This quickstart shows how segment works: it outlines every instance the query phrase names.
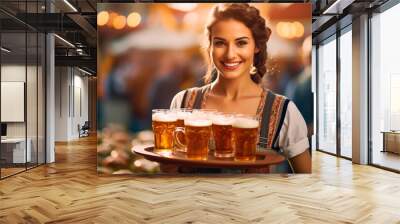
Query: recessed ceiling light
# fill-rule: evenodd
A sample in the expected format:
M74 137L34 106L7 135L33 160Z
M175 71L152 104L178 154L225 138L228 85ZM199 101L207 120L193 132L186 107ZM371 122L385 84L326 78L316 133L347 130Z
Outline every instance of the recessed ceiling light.
M60 36L56 34L53 35L68 45L73 48L75 48L75 45L74 45L70 42Z
M68 0L64 0L64 1L73 11L78 12L78 11Z
M90 76L93 75L93 74L85 70L78 67L78 71L79 70L84 73Z
M10 53L12 51L4 47L1 47L1 49L0 47L1 51L3 51L7 53Z

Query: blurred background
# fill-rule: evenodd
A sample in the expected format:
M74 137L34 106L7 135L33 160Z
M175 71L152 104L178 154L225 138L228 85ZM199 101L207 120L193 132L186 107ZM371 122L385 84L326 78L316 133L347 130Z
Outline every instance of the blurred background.
M203 58L204 28L209 12L216 3L103 3L99 3L97 16L98 36L98 102L97 107L98 130L101 136L99 142L112 136L114 132L127 133L125 142L144 143L151 143L153 137L151 131L151 109L168 108L174 95L184 89L195 86L202 86L207 66ZM267 64L267 73L264 77L262 85L293 100L301 111L309 128L309 136L311 136L313 119L313 96L311 92L311 49L312 45L311 32L311 4L305 3L251 3L260 11L272 33L267 46L268 57Z

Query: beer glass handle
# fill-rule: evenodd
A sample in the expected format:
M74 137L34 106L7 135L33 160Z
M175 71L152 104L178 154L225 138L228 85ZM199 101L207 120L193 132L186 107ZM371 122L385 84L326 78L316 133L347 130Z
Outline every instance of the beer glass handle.
M174 135L174 139L178 147L178 148L182 149L186 147L186 145L182 143L179 137L178 138L179 133L183 133L184 136L185 134L185 129L182 127L177 127L176 129L175 127Z

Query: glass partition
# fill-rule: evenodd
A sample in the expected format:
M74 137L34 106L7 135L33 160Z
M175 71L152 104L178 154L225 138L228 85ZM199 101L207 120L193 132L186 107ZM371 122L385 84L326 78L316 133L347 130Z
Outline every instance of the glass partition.
M1 130L0 159L0 179L26 170L41 164L45 163L45 91L45 61L46 57L45 46L46 42L44 33L26 24L16 17L22 18L28 14L25 13L38 13L43 12L44 1L0 1L0 7L5 7L15 13L6 14L0 11L0 39L1 55L0 59L1 103L0 107L1 115Z
M27 134L28 150L30 147L30 157L27 164L28 168L32 167L37 165L37 153L38 145L37 136L38 118L37 120L38 112L38 104L37 100L38 96L38 90L37 86L38 82L38 65L37 67L38 59L38 52L37 45L38 37L36 32L28 32L27 35L27 50L28 54L27 69L27 96L26 100L27 106Z
M38 145L37 151L38 155L37 156L37 161L39 165L45 163L45 105L45 92L46 94L45 87L46 87L45 82L45 64L46 56L45 47L46 41L44 33L38 33L38 62L37 69L38 67L37 86L37 99L38 103L37 108L37 128L38 132L37 137L37 147Z
M324 151L336 154L336 92L336 40L334 36L325 43L322 43L318 49L318 87L319 91L318 96L318 132L318 149Z
M6 127L4 133L2 133L1 146L2 168L1 175L4 177L20 172L26 169L26 163L31 161L30 141L27 142L26 107L26 93L27 87L26 82L27 72L26 59L27 61L26 32L2 32L1 37L2 54L1 59L1 118L2 124Z
M27 141L30 142L31 152L31 161L27 165L28 168L34 167L38 165L38 71L39 54L38 47L39 37L37 32L33 29L29 29L29 26L27 29L27 50L28 54L27 69L27 131ZM39 13L41 6L38 1L27 1L27 7L25 11L32 14L35 13ZM33 16L32 19L37 25L39 18L39 16Z

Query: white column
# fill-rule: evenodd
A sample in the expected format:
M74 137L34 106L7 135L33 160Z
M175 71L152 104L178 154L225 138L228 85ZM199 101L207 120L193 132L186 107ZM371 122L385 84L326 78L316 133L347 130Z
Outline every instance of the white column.
M50 163L55 162L55 146L54 142L55 130L55 45L54 34L50 33L46 35L46 97L46 163ZM49 0L46 3L47 12L54 12L54 7Z
M47 97L46 101L47 105L46 112L47 117L46 118L46 141L47 145L46 152L46 163L51 163L55 161L55 148L54 144L55 128L55 68L55 57L54 50L55 46L54 41L54 34L47 34L46 39L46 50L47 48L46 55L47 66L46 68L47 72L46 81L47 88L46 97Z
M317 94L316 96L317 90L316 92L317 87L316 76L317 72L316 61L316 46L314 45L312 45L312 78L311 83L312 81L312 86L311 90L313 95L313 122L313 128L314 132L312 136L312 146L311 144L312 150L316 150L316 124L317 120L316 117L317 99Z
M365 14L353 20L352 27L353 34L352 35L352 70L353 74L352 93L353 97L352 106L352 162L359 164L368 164L368 38L368 16Z

